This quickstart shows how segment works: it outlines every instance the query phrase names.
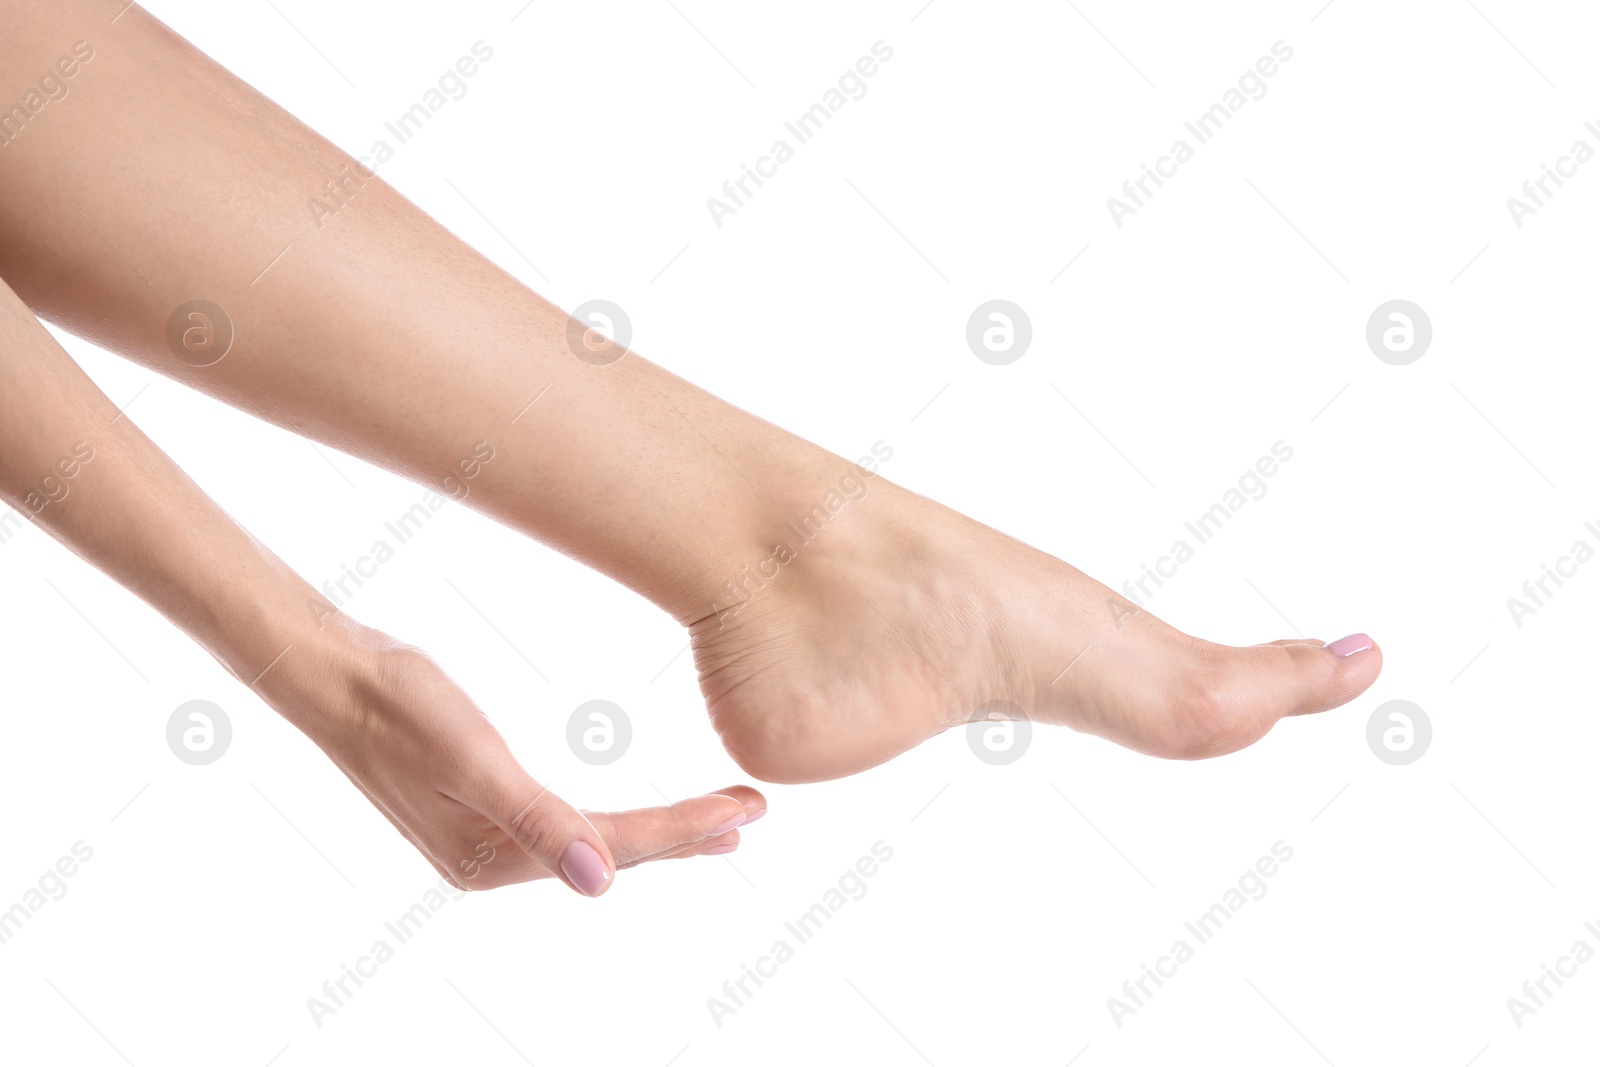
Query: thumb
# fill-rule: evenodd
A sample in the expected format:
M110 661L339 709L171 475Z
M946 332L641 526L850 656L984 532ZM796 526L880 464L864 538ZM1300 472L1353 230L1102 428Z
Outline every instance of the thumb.
M614 877L615 861L600 834L584 815L532 778L511 760L479 781L473 791L478 795L464 799L497 824L527 855L579 893L593 898L607 891Z

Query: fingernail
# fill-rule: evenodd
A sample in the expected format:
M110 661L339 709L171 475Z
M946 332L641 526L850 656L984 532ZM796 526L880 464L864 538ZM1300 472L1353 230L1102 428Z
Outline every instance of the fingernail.
M1369 649L1373 647L1373 641L1369 636L1363 633L1357 633L1339 639L1325 646L1326 650L1339 657L1344 658Z
M719 824L706 833L708 837L715 837L727 833L747 821L745 814L741 813Z
M594 848L585 841L573 841L563 853L560 862L561 869L568 879L582 892L591 897L599 895L610 879L611 874L605 862Z
M755 813L747 816L744 821L744 824L752 823L763 817L768 810L764 808L759 810Z
M719 845L705 850L701 855L720 855L730 853L736 850L739 846L735 843Z

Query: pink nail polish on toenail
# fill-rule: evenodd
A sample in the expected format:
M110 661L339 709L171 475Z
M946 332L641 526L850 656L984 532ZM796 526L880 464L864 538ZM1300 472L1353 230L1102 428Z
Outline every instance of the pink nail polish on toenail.
M717 837L730 831L747 821L745 815L741 813L719 824L706 833L708 837Z
M591 897L598 896L612 876L605 862L593 847L582 841L574 841L565 849L560 861L561 870L581 892Z
M1357 633L1339 639L1325 646L1326 650L1338 657L1344 658L1369 649L1373 647L1373 641L1369 636L1363 633Z
M712 856L713 855L721 855L733 852L738 848L737 844L723 844L705 850L702 855Z

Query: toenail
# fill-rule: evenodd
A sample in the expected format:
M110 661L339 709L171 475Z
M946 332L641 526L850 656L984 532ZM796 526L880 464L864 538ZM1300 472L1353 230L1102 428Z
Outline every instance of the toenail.
M1344 658L1369 649L1373 647L1373 641L1369 636L1363 633L1356 633L1337 640L1325 646L1326 650L1338 657Z

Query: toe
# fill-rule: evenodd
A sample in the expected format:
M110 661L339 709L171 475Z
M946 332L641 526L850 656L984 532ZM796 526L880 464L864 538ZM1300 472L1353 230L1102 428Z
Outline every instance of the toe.
M1382 670L1382 653L1367 635L1354 635L1328 645L1299 640L1240 648L1215 646L1203 681L1191 686L1184 711L1188 726L1183 758L1207 758L1242 749L1262 737L1281 717L1326 711L1347 703L1366 690Z
M1300 644L1283 646L1289 663L1282 668L1285 697L1291 700L1283 713L1295 715L1322 712L1342 705L1354 699L1371 686L1381 672L1383 656L1375 641L1364 634L1354 634L1320 647Z

